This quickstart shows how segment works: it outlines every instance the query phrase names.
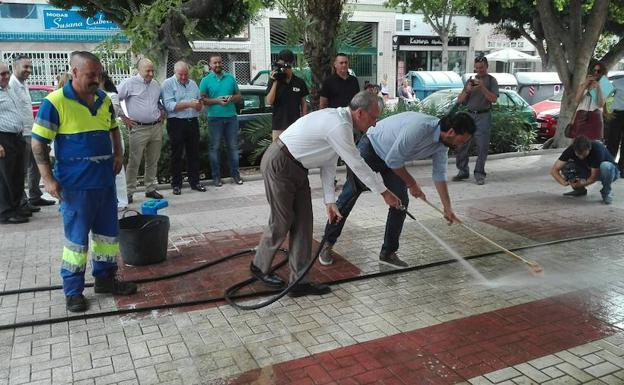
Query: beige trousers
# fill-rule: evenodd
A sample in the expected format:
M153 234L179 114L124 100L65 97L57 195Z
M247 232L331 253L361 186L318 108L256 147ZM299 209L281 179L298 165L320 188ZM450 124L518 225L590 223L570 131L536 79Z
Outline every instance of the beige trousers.
M162 123L158 123L153 125L137 125L129 131L129 158L126 171L128 196L136 192L137 184L137 175L144 154L145 156L144 178L145 192L155 191L157 184L157 167L161 152L162 142Z

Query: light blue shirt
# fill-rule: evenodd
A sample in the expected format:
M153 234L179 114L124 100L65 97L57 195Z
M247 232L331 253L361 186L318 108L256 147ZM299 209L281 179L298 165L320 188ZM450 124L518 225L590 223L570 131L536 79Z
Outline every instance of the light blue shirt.
M623 76L612 79L612 83L615 89L614 95L614 101L612 107L613 110L624 111L624 74Z
M375 127L368 128L367 135L377 155L384 160L387 166L391 168L400 168L410 161L427 159L431 158L433 163L432 177L434 181L447 181L448 148L440 140L440 134L439 119L435 117L416 112L403 112L384 119L378 122Z
M198 86L193 80L189 79L186 85L180 83L174 75L164 81L161 87L161 97L166 110L168 118L180 118L182 119L195 118L199 116L199 112L193 108L189 108L179 111L175 111L176 104L182 102L189 102L193 100L200 100L200 94Z

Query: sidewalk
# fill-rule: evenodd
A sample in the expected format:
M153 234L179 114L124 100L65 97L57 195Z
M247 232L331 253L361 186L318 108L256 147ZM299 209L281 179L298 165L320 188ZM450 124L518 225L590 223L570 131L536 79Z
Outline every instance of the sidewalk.
M0 384L406 384L624 384L624 344L623 235L599 236L624 230L624 188L619 180L614 186L614 205L601 204L598 184L591 187L586 198L562 197L564 190L547 173L560 151L544 151L528 156L513 157L491 156L487 164L487 184L479 187L472 180L448 184L456 214L470 226L508 249L586 235L598 237L545 245L516 252L544 267L544 277L531 276L523 264L501 253L469 261L485 277L485 282L456 263L331 286L334 292L320 298L285 298L259 311L239 311L222 302L11 329L10 324L67 316L61 290L0 296L0 334ZM262 180L248 177L242 186L229 184L200 193L185 187L179 197L162 190L170 206L161 212L171 219L169 258L165 263L142 268L122 266L119 273L126 278L145 278L183 270L256 245L269 214ZM59 269L63 239L58 207L46 207L26 225L3 226L0 235L2 291L60 284ZM248 277L249 254L238 259L176 279L142 284L135 296L112 298L84 290L91 306L87 314L199 300L221 295L223 288ZM378 262L387 211L381 198L366 192L359 200L334 250L338 255L336 265L313 269L313 280L324 281L363 276L390 269ZM497 251L459 226L447 226L438 213L420 201L411 201L409 209L419 221L461 255L468 256ZM447 260L452 256L415 222L407 218L401 240L400 256L412 266ZM319 175L310 175L313 199L315 240L320 241L325 220ZM410 167L431 203L439 204L428 163L418 162ZM137 192L132 208L138 208L144 197ZM448 177L456 173L451 162Z

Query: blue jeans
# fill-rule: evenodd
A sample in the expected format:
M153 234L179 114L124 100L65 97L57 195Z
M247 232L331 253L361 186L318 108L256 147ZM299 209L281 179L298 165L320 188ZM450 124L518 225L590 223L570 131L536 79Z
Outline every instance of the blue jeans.
M221 138L224 138L228 153L230 172L231 177L239 178L239 162L238 139L239 128L237 116L231 117L215 117L209 118L210 140L209 158L210 162L212 177L213 180L220 178L220 152Z
M600 192L601 192L603 198L610 195L611 191L611 184L618 179L619 171L617 165L611 162L607 161L603 161L600 165L600 179L603 186Z
M357 144L360 154L372 170L380 173L384 181L385 186L396 195L401 201L403 205L407 208L409 201L406 185L385 163L375 152L370 142L366 136L363 136ZM333 245L337 240L341 233L348 216L360 195L365 190L359 186L363 184L354 176L352 178L348 178L336 203L339 210L343 217L340 222L332 224L328 223L325 229L326 242ZM404 211L398 210L394 208L389 208L387 219L383 245L381 251L382 255L387 255L398 250L399 246L399 240L406 215Z

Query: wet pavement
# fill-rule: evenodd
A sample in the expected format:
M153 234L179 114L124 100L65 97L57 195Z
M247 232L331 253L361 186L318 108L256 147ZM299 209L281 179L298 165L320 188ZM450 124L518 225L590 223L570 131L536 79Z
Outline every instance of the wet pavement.
M313 281L331 283L333 293L320 297L285 298L259 311L239 311L226 304L222 298L225 288L249 277L248 264L269 215L262 182L254 177L241 186L230 184L201 193L185 188L181 197L162 190L171 205L161 212L171 218L168 258L164 263L141 267L124 266L120 257L120 276L127 280L150 279L193 269L192 273L141 284L137 295L114 298L84 290L91 306L84 319L63 320L68 315L61 290L30 292L0 296L0 384L47 383L105 384L442 384L624 384L624 306L623 291L624 193L619 181L614 184L614 204L605 205L600 202L599 185L591 186L588 196L577 198L562 197L564 190L547 173L559 152L546 151L530 156L492 156L488 161L486 186L478 186L471 180L448 185L456 214L471 228L544 268L544 275L533 276L523 263L501 252L459 225L448 226L437 212L422 202L411 201L409 209L420 223L407 218L401 239L400 256L411 266L403 271L378 263L387 211L380 198L368 192L359 199L335 248L336 262L333 266L313 266ZM28 225L2 226L0 283L3 291L60 284L58 273L63 238L57 207L45 207ZM322 236L324 214L318 173L310 175L315 219L315 249ZM420 162L410 168L430 201L439 206L429 165ZM448 249L468 259L477 272L472 273L454 260ZM202 268L221 257L246 251L225 262ZM256 283L245 292L266 292L266 288ZM432 238L425 228L441 239L444 246ZM136 209L143 198L135 193ZM454 175L454 166L449 163L449 175ZM125 315L108 314L123 309ZM246 305L261 298L243 300ZM277 272L287 278L284 267Z

